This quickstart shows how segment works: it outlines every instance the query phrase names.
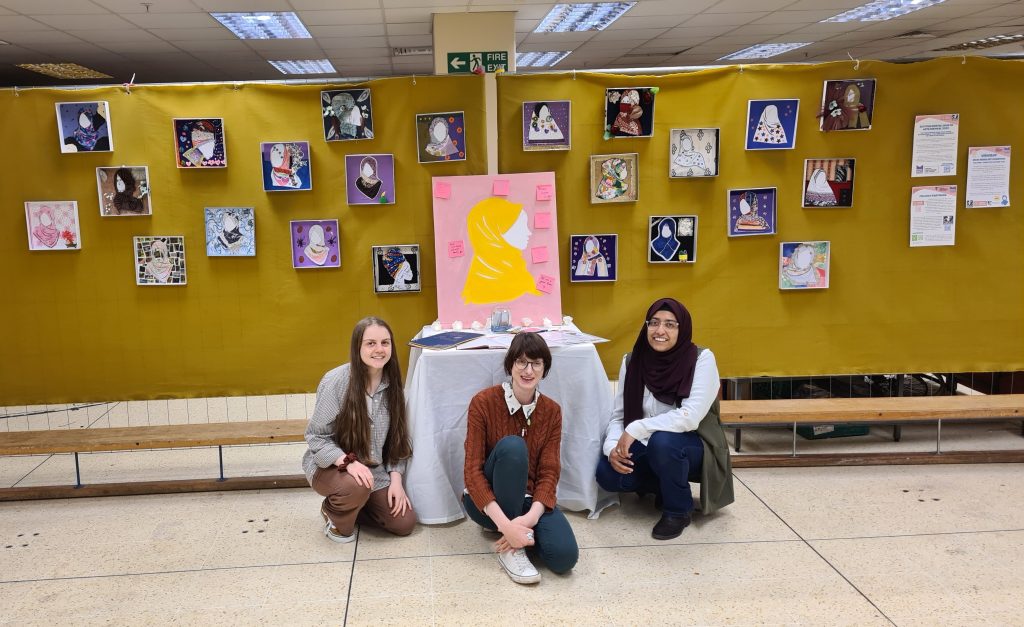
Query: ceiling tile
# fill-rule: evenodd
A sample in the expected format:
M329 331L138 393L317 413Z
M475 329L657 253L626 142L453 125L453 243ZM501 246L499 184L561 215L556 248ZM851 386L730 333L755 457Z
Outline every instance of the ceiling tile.
M388 48L388 39L382 35L377 37L347 37L321 38L316 41L326 50L331 49L375 48Z
M366 24L380 24L383 20L383 12L379 9L363 9L361 10L308 11L300 12L300 18L307 27L329 25L341 25L346 26Z
M684 5L678 0L643 0L634 6L620 19L652 15L673 16L683 13L690 14L697 14L716 4L717 0L686 0Z
M678 15L644 16L638 17L622 17L615 21L604 32L628 29L661 28L670 28L678 25L684 20L694 16L680 14Z
M736 26L728 25L719 25L715 26L711 25L695 26L690 26L685 22L681 25L669 30L665 36L681 36L686 37L702 35L708 37L718 36L736 29Z
M552 50L550 46L542 44L537 44L525 43L519 46L518 45L516 52L546 52ZM563 50L578 50L579 48L572 45L560 48Z
M790 11L776 11L754 22L758 24L798 24L807 25L819 23L821 20L828 19L836 14L831 10L819 11Z
M0 16L0 32L5 31L20 31L43 30L53 30L50 26L30 18L22 16Z
M433 46L433 39L431 35L389 35L387 39L389 44L393 47L410 47Z
M355 59L374 58L388 59L391 58L391 48L355 48L353 49L335 49L325 50L329 57L346 57Z
M704 12L709 13L730 13L734 14L754 12L756 6L756 10L771 11L778 10L793 3L793 0L722 0Z
M144 14L196 12L201 10L190 0L159 0L158 2L148 1L148 8L139 0L91 0L96 4L101 6L117 14Z
M60 0L60 2L45 2L37 0L3 0L2 5L6 8L25 15L59 15L76 14L80 15L91 14L104 14L108 13L107 9L88 0Z
M85 31L79 31L72 29L65 32L71 35L86 41L97 43L115 41L120 41L133 43L144 42L160 42L161 40L147 31L136 29L87 30Z
M44 15L36 16L35 19L54 28L62 30L98 30L119 28L124 30L135 29L134 25L118 16L109 13L97 15Z
M589 40L594 36L594 32L574 32L570 33L531 33L526 40L532 43L545 43L553 46L553 49L559 49L558 46L564 43L580 43Z
M181 50L170 43L160 40L143 42L135 41L125 41L116 39L112 39L105 42L95 42L104 49L120 54L131 53L149 53L180 52Z
M428 22L412 23L390 24L386 25L386 31L388 35L429 35L432 31L432 24ZM384 30L382 26L382 31Z
M199 8L205 11L212 12L261 12L284 11L292 11L292 8L287 0L193 0L193 3Z
M683 22L681 26L685 27L706 26L729 26L738 27L753 22L762 18L767 15L767 12L756 12L754 13L727 13L715 14L705 13L694 16Z
M242 54L252 56L256 55L255 51L251 48L242 40L233 39L231 40L194 40L181 44L181 48L191 53L198 54L211 53L205 56L212 58L219 57L226 54Z
M736 32L757 37L771 37L784 35L800 29L803 24L766 24L756 23L744 26L731 32Z
M151 33L165 40L174 41L209 40L227 39L230 40L237 39L235 35L225 28L220 27L214 28L191 28L181 29L177 28L165 29L150 29Z
M125 14L123 18L145 29L164 28L224 28L207 12L192 12L190 13L161 13Z
M328 37L375 36L380 36L384 34L384 25L380 23L378 24L354 25L331 25L311 26L307 29L315 38Z
M599 32L589 41L603 42L629 40L639 43L661 35L669 30L666 28L656 28L654 29L637 29L617 31L609 30Z
M52 30L46 31L20 31L0 32L0 39L16 45L27 45L31 44L35 46L46 44L52 44L54 45L64 43L88 45L72 35L60 31Z
M387 23L421 22L426 21L432 23L432 14L436 12L461 12L465 10L465 5L459 6L450 6L411 8L388 8L385 3L384 15Z
M339 0L290 0L290 4L296 11L327 10L337 9L339 5ZM376 9L380 7L380 0L344 0L344 7L347 9Z

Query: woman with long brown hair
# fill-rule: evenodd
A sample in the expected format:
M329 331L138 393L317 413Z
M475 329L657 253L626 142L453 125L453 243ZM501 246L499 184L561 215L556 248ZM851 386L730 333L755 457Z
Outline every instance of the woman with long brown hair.
M351 338L350 362L328 371L318 386L316 404L305 433L308 448L303 458L303 469L312 488L324 498L321 511L325 526L322 532L333 541L343 543L355 540L355 523L374 525L394 534L403 536L411 533L416 519L402 482L408 460L412 454L400 366L393 352L393 334L387 322L375 317L366 317L356 324Z

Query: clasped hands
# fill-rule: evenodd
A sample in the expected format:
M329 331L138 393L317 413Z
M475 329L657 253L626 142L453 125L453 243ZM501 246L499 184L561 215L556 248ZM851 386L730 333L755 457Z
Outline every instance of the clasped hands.
M608 460L614 470L621 474L628 474L632 473L634 463L631 459L630 447L636 440L632 435L624 431L616 444L608 455Z
M537 525L537 521L528 513L510 520L497 530L503 535L493 546L496 552L503 553L535 544L533 527Z

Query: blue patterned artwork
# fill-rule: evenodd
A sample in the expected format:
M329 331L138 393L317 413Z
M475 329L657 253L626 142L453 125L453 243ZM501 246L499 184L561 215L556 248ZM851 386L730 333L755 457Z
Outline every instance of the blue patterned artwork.
M208 256L255 256L255 230L254 211L252 207L206 207L205 213L206 248Z

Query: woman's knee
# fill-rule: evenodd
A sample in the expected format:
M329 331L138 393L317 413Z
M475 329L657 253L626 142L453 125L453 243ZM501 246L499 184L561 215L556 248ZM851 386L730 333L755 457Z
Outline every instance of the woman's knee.
M599 461L596 473L596 480L599 486L603 489L610 492L617 492L626 491L623 486L623 478L627 476L619 473L613 468L607 458L602 457Z
M398 536L407 536L411 534L415 527L416 523L416 515L410 507L404 515L394 518L388 530Z
M514 459L526 462L528 449L524 438L514 435L510 435L502 438L498 441L493 450L493 454L499 455L502 459Z
M554 545L544 547L542 554L545 563L549 569L558 574L562 574L568 572L575 566L578 561L579 555L579 549L574 537L570 538Z
M367 502L373 490L360 485L353 478L351 482L347 482L333 493L327 496L328 500L333 507L340 509L362 508Z

